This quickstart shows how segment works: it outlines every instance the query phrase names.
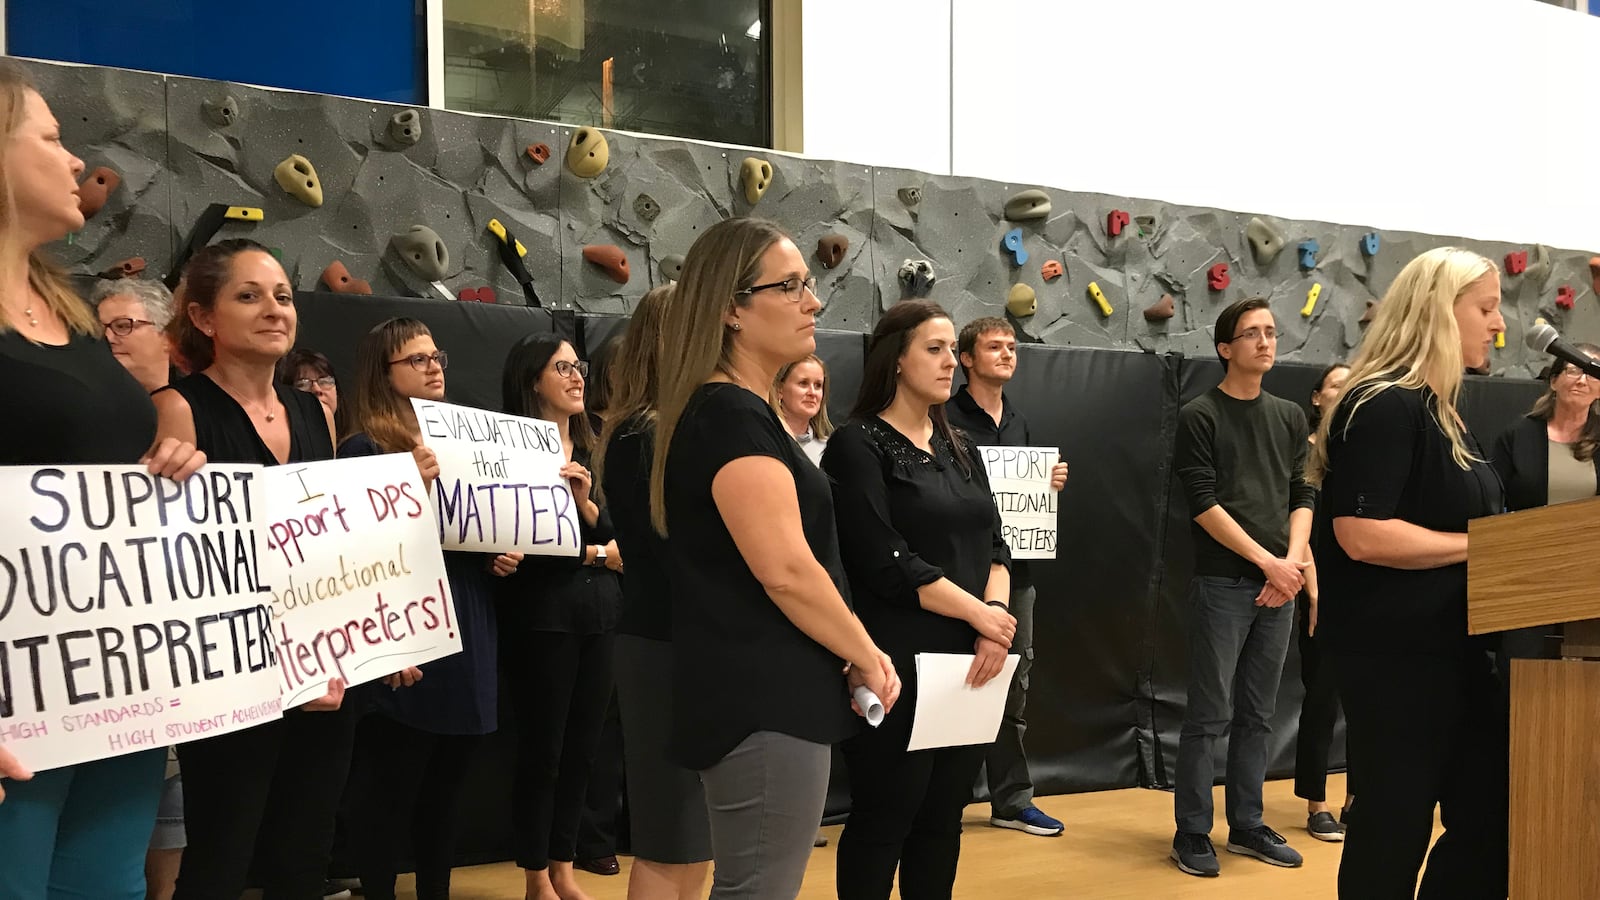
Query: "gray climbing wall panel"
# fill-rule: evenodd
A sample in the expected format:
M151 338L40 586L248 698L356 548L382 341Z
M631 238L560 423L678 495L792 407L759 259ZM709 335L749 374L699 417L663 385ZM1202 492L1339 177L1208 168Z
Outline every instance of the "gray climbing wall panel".
M502 303L522 303L521 289L501 265L487 223L496 218L526 246L528 266L544 303L588 312L623 313L662 277L662 259L684 253L704 229L727 216L753 214L773 219L790 231L818 277L824 326L865 331L903 292L897 275L904 260L929 260L937 278L930 294L961 322L980 315L1002 315L1011 285L1025 282L1038 296L1035 315L1014 320L1027 338L1053 344L1211 355L1209 328L1225 303L1250 295L1269 296L1283 334L1279 358L1317 363L1350 356L1365 308L1414 254L1445 244L1468 246L1502 263L1509 251L1528 251L1528 272L1503 278L1508 345L1492 355L1496 373L1530 374L1543 363L1521 345L1521 332L1542 314L1575 339L1600 340L1600 306L1588 268L1589 253L1399 232L1378 232L1382 246L1370 257L1361 249L1368 227L1287 220L1271 216L787 156L779 153L608 132L609 164L597 177L580 179L563 164L573 129L563 126L117 70L26 62L61 123L65 141L91 169L107 165L123 178L104 209L54 253L78 275L92 276L131 256L145 257L150 274L162 275L199 212L212 203L262 208L264 222L226 222L221 236L248 235L278 250L295 285L312 289L326 266L337 259L380 294L443 297L402 262L389 240L415 223L431 227L450 249L444 284L451 293L490 285ZM325 200L312 208L280 187L273 170L293 153L312 162ZM1017 222L1004 219L1006 200L1027 189L1044 189L1053 207L1047 217ZM627 259L631 278L621 285L581 255L587 245L615 245ZM1265 264L1257 261L1245 232L1254 217L1283 239L1283 250ZM756 204L748 202L739 169L752 156L772 165L772 181ZM818 240L829 234L849 240L843 259L830 270L817 255ZM1172 318L1151 322L1142 314L1167 294L1175 300ZM1219 292L1208 287L1208 273L1218 263L1228 266L1229 285ZM1027 261L1018 266L1002 241L1017 228ZM1299 247L1311 239L1320 246L1311 268L1302 268ZM1128 213L1128 224L1113 236L1107 219L1116 209ZM1574 309L1557 308L1557 290L1572 287ZM551 149L542 165L525 151L540 142ZM1301 315L1313 284L1322 286L1310 316ZM1053 259L1065 274L1046 281L1041 267ZM1112 310L1107 316L1090 293L1093 282Z

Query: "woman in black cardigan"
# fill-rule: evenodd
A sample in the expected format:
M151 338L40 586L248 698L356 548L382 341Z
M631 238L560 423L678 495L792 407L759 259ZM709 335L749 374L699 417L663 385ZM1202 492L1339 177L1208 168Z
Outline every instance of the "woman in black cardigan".
M1503 432L1495 443L1490 460L1504 484L1507 509L1514 511L1581 499L1600 494L1600 467L1595 460L1600 441L1600 381L1565 362L1557 359L1547 374L1547 390L1528 415ZM1545 658L1551 655L1546 646L1547 627L1539 626L1506 632L1501 639L1503 658ZM1592 358L1600 359L1600 346L1579 343L1578 348Z

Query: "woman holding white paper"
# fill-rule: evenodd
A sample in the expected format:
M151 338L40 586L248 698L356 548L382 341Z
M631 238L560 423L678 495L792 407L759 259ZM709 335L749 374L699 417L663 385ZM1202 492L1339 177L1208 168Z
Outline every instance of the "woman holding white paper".
M444 558L463 651L420 666L421 679L403 690L391 679L389 689L372 692L372 710L358 725L351 775L352 816L350 838L364 895L371 900L393 900L401 846L409 833L416 873L415 890L418 900L449 900L460 791L483 737L497 728L497 627L490 576L513 573L522 555L445 551ZM438 460L426 446L410 399L444 400L447 355L437 348L427 325L413 318L393 318L374 326L358 344L356 390L348 406L353 432L338 446L340 459L399 452L413 454L426 484L438 475Z
M17 69L0 65L0 195L8 199L0 211L0 379L7 387L0 401L8 436L0 445L0 465L147 464L151 472L182 481L206 461L190 442L163 441L155 446L157 417L145 390L114 357L90 308L75 294L62 272L41 253L43 246L84 227L75 188L85 165L62 144L60 129L43 98ZM166 751L162 747L30 774L25 750L0 747L0 897L73 896L128 900L145 897L144 860L162 788Z
M556 423L567 461L562 469L579 512L581 553L578 557L529 556L516 575L501 584L501 637L507 648L501 659L518 713L518 748L513 800L516 862L526 872L528 900L587 900L574 875L577 836L589 776L613 690L612 662L616 627L620 616L622 559L613 540L610 518L591 495L590 463L595 437L585 408L587 363L580 360L571 344L552 333L534 333L511 348L503 368L502 391L505 412Z
M767 400L777 369L814 351L817 299L804 255L774 223L737 217L708 228L690 249L662 326L657 432L651 468L649 506L656 531L665 536L672 595L672 749L677 762L702 773L715 860L712 899L794 897L800 889L825 799L832 745L857 729L842 668L849 662L849 682L866 684L892 708L900 689L894 666L847 607L828 483L786 430Z
M859 734L843 745L851 780L852 810L839 844L837 887L840 900L887 900L898 868L901 895L919 900L951 896L960 849L961 816L983 760L986 744L907 752L917 696L917 653L974 654L966 682L980 688L1002 671L1017 622L1008 612L1010 557L982 461L975 447L947 423L942 405L950 395L956 362L956 332L947 314L933 302L907 299L891 307L878 322L870 339L861 390L849 421L830 441L821 466L833 481L834 502L845 568L859 615L874 638L889 650L906 683L901 705L876 729Z
M209 900L240 895L253 873L267 900L300 900L322 889L333 838L335 813L347 773L356 720L353 704L344 707L344 685L334 678L326 695L264 725L180 745L188 844L180 868L175 900ZM332 416L316 397L275 383L275 366L293 345L297 324L292 287L280 263L262 244L234 238L202 249L187 262L170 331L176 351L193 374L154 394L161 435L195 443L214 462L272 465L333 459Z

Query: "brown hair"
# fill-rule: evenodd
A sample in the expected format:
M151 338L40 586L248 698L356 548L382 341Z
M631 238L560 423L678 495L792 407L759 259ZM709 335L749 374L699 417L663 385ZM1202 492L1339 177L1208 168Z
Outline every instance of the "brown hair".
M836 430L829 417L827 407L830 380L827 366L820 357L813 353L799 360L785 364L778 371L774 380L770 401L774 409L782 420L784 414L781 404L781 389L795 367L805 363L815 363L823 372L821 404L818 413L811 418L808 424L815 439L826 440Z
M536 385L562 345L571 345L560 334L552 332L536 332L525 337L512 347L504 363L502 374L502 398L504 411L513 415L552 420L544 411L544 400L537 392ZM580 453L584 454L592 465L595 435L586 409L569 416L569 436L573 443L575 457Z
M1224 309L1216 321L1213 334L1216 352L1225 372L1228 368L1230 362L1220 353L1220 346L1226 344L1231 345L1235 337L1234 331L1245 314L1252 311L1262 309L1270 310L1269 301L1263 297L1251 297L1236 301Z
M608 402L603 411L603 423L591 468L597 485L602 481L606 448L621 427L636 419L653 420L659 383L659 368L662 321L673 293L673 284L654 287L639 300L620 342L616 345L607 368Z
M897 393L899 360L905 353L917 328L930 320L950 317L942 307L932 301L907 299L897 302L879 319L869 341L862 382L856 403L851 413L852 419L863 419L875 416L890 406ZM972 462L966 451L966 442L961 434L950 426L942 402L929 407L929 416L935 431L949 442L959 468L967 476L972 475Z
M212 338L200 330L193 320L190 307L196 306L208 310L214 309L223 287L231 276L234 257L246 252L270 253L267 247L250 239L237 238L225 240L203 248L194 254L185 265L175 300L175 313L168 327L168 333L176 353L190 371L200 371L210 366L215 359L215 348Z
M24 123L27 95L38 91L25 73L13 63L0 63L0 243L8 251L20 250L21 237L16 232L16 203L12 185L4 178L4 165L11 141ZM27 282L72 333L98 335L103 331L90 307L72 289L63 270L45 256L39 248L32 247L27 254ZM14 326L4 308L0 304L0 331L12 330ZM11 259L14 253L6 252L0 259Z
M363 432L384 452L409 452L415 448L417 439L408 426L409 399L398 395L391 382L389 361L408 342L418 337L432 335L427 326L415 318L395 317L380 323L361 338L357 348L357 374L354 394L339 405L342 410L349 408L347 437Z
M969 368L961 360L961 356L975 353L978 340L986 333L997 332L1015 336L1015 328L1011 323L1001 317L982 317L966 324L959 333L957 343L957 361L966 377L970 378Z
M1595 458L1596 451L1600 446L1600 400L1590 405L1586 420L1573 447L1574 458L1580 461L1589 461ZM1555 382L1571 364L1561 359L1555 359L1546 377L1547 389L1532 407L1529 416L1548 423L1553 417L1557 406ZM1588 343L1579 343L1574 345L1580 352L1600 359L1600 346Z

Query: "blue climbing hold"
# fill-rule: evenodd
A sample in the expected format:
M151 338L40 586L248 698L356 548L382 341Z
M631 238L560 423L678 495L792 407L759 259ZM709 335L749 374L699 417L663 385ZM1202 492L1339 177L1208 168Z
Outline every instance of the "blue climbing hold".
M1369 257L1373 257L1377 255L1381 246L1380 237L1377 232L1373 232L1365 234L1361 239L1361 247L1363 254Z
M1309 269L1315 268L1317 262L1316 258L1321 249L1318 240L1312 239L1300 243L1298 247L1300 268Z
M1029 255L1023 246L1023 236L1021 228L1014 228L1006 233L1002 241L1002 248L1013 257L1013 265L1020 267L1027 262Z

